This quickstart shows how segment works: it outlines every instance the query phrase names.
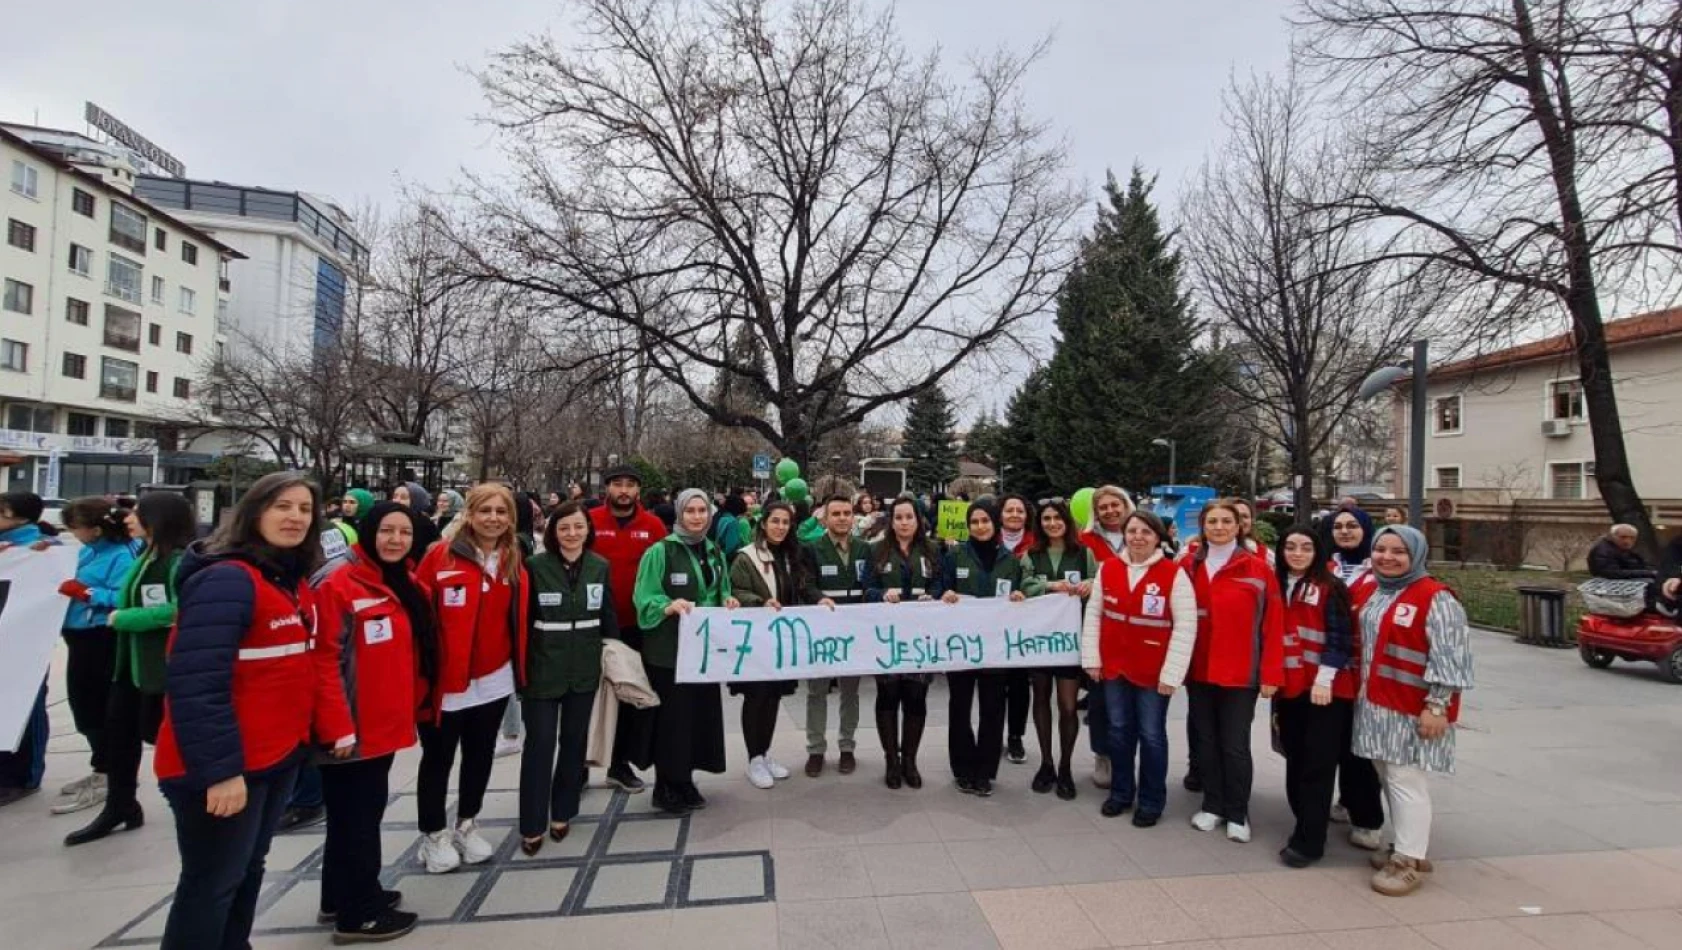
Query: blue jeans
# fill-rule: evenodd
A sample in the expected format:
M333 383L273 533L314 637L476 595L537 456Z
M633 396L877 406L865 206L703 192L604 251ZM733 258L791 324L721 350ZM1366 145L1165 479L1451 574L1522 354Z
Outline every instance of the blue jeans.
M1091 749L1095 755L1110 756L1112 742L1106 700L1106 691L1103 683L1094 682L1088 692L1087 701L1087 724Z
M246 776L247 807L232 817L220 818L207 814L205 790L180 788L176 783L165 783L161 788L174 814L181 869L160 950L240 950L248 947L270 844L289 797L299 768L294 763L261 774Z
M1103 682L1111 742L1112 782L1109 796L1112 801L1132 805L1135 795L1135 749L1138 753L1137 798L1138 814L1159 816L1166 808L1168 757L1166 719L1170 698L1162 695L1154 688L1141 688L1120 677Z
M47 686L44 679L15 753L0 750L0 787L13 787L25 789L39 789L44 776L46 752L50 736L50 725L46 706Z

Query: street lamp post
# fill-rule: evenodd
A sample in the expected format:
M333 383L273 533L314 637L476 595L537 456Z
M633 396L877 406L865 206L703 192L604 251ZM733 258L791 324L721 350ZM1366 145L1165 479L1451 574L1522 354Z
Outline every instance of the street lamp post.
M1424 530L1425 465L1428 386L1428 342L1422 339L1414 342L1411 359L1398 366L1383 367L1375 371L1364 380L1358 392L1358 397L1367 400L1389 390L1398 382L1411 374L1410 440L1409 461L1409 525Z
M1170 452L1168 483L1170 485L1177 484L1177 446L1175 440L1164 438L1157 438L1152 441L1153 446L1166 447Z

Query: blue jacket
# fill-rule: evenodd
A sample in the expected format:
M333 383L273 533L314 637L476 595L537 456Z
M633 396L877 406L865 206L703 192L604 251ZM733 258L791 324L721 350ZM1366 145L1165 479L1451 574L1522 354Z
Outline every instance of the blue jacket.
M19 525L0 533L0 543L19 545L28 545L47 537L41 530L38 524L32 523L27 523Z
M124 578L136 559L131 543L106 540L102 538L82 547L79 553L75 578L90 589L90 600L86 602L72 600L64 622L65 629L84 630L106 626L110 612L117 604Z

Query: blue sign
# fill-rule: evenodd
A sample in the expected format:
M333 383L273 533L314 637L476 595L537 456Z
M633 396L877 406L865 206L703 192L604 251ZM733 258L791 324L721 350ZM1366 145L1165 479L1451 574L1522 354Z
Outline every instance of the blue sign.
M752 463L752 477L757 480L766 480L772 477L772 461L770 455L761 453L754 455Z

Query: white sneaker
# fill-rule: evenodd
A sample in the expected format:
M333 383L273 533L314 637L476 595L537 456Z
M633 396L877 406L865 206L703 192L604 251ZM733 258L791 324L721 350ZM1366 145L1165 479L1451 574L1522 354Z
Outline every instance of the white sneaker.
M494 856L495 849L478 831L476 820L468 819L458 823L454 836L454 845L460 852L463 863L473 865L484 863Z
M1250 826L1246 823L1228 822L1225 831L1228 840L1239 843L1247 843L1251 841L1251 833Z
M1190 821L1193 827L1200 831L1212 831L1220 827L1224 820L1217 815L1202 810L1193 815Z
M760 789L771 789L775 784L775 780L766 765L765 759L761 756L751 759L746 772L750 784Z
M768 754L762 757L764 763L767 770L773 779L778 780L785 780L789 778L791 774L789 769L778 762Z
M517 754L523 750L523 741L521 737L503 735L498 738L494 752L495 757L499 758Z
M1102 789L1110 789L1112 782L1112 765L1108 756L1101 755L1096 756L1092 780L1096 787Z
M81 786L68 801L62 801L51 806L50 812L55 815L71 814L101 805L105 802L107 795L107 787L102 776L95 775L90 777L101 781L92 781Z
M1382 829L1365 829L1351 826L1349 833L1349 840L1352 845L1358 848L1369 851L1379 851L1383 844Z
M1332 823L1341 824L1350 824L1349 814L1346 808L1340 804L1334 804L1331 809L1329 819Z
M105 782L105 776L98 773L91 773L86 776L68 783L60 788L59 795L70 797L79 795L83 789L96 784L103 786Z
M418 855L419 859L423 862L427 872L433 874L441 874L453 871L462 864L461 854L454 843L454 835L450 830L444 829L423 836Z

